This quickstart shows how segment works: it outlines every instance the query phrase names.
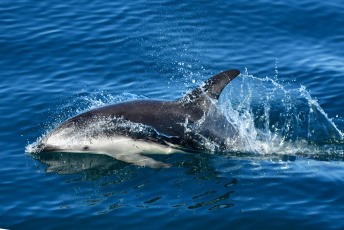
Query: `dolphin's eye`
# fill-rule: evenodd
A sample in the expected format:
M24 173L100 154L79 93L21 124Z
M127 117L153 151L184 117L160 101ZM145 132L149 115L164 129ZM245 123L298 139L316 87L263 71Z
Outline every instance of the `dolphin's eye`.
M85 146L84 145L83 150L88 150L89 148L89 146Z

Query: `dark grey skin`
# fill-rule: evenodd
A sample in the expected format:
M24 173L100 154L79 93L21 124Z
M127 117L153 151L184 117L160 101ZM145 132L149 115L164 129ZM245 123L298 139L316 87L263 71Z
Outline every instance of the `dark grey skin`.
M150 135L140 135L140 133L131 133L125 129L120 130L112 128L104 131L105 135L109 137L119 135L129 136L136 140L143 140L158 143L162 145L166 145L173 144L173 146L177 145L183 148L190 148L200 150L205 150L204 146L202 142L202 137L217 143L219 150L226 149L225 143L227 138L231 138L235 136L236 132L233 126L217 111L213 103L216 103L224 87L232 80L240 74L239 70L231 69L218 74L207 80L204 85L200 86L184 97L176 101L141 100L122 103L103 107L86 112L67 120L51 132L37 145L37 149L42 152L63 151L72 151L69 149L64 149L59 146L55 146L47 145L47 140L57 133L69 128L73 127L76 132L81 132L92 124L96 123L98 119L108 117L122 121L142 124L151 128L156 132ZM152 167L168 167L167 163L157 162L149 162L153 159L144 156L140 154L136 154L135 160L127 156L119 155L122 157L113 156L117 159L132 163L138 165L142 165ZM147 160L148 164L137 163L138 160ZM89 146L84 146L83 148L86 152ZM187 128L191 128L193 132L189 132ZM99 135L94 132L93 135Z

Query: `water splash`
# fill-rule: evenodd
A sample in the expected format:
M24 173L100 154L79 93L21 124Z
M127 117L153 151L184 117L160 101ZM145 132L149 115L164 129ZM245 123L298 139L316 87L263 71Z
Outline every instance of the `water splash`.
M229 143L234 151L255 153L262 154L297 154L295 153L314 154L328 150L329 145L336 146L334 152L339 151L343 152L343 134L336 126L316 101L314 100L303 86L297 89L290 88L290 85L281 85L275 80L268 78L260 79L246 73L226 87L221 96L219 101L219 105L223 113L227 118L238 130L238 138Z

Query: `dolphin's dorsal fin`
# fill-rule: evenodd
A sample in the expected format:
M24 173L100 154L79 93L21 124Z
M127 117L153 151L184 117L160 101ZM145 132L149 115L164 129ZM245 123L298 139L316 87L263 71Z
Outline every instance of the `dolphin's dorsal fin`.
M218 100L219 97L225 86L232 80L240 74L240 71L235 69L231 69L220 73L212 77L206 81L201 85L195 89L189 94L180 99L179 102L185 103L196 102L200 100L204 100L204 95L206 95L211 98L217 100Z

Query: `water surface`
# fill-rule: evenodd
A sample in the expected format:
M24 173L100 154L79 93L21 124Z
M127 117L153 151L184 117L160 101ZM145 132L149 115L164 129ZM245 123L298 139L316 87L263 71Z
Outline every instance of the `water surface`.
M344 187L343 142L341 138L344 128L344 83L343 79L344 63L344 3L335 0L324 2L307 0L295 1L161 1L100 1L38 2L22 0L14 2L5 0L0 3L0 104L1 111L0 142L2 147L0 177L0 228L19 229L59 229L63 228L104 229L193 229L197 228L208 229L344 229ZM230 68L240 69L242 74L225 89L220 99L220 105L224 114L235 121L241 129L242 141L236 152L228 153L175 154L167 156L153 155L155 159L173 164L172 168L159 170L134 166L108 157L89 154L49 154L38 160L25 153L25 148L69 117L99 106L142 98L172 100L178 99L212 75Z

